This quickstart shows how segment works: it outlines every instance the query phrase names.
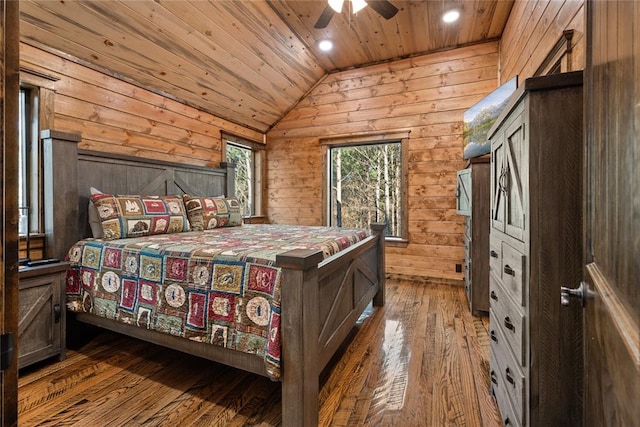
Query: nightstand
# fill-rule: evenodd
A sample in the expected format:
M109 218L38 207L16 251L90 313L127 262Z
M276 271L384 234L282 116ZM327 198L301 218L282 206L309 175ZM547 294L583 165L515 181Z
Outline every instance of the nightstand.
M22 368L31 364L53 356L58 356L58 360L63 360L65 356L66 339L65 292L66 273L68 266L68 262L58 262L30 267L20 267L19 272L19 315L18 334L19 338L18 347L18 368Z

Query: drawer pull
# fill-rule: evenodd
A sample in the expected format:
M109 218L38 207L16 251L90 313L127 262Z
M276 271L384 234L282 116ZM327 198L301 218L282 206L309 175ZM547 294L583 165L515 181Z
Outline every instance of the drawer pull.
M496 251L492 250L490 252L490 256L494 258L498 258L498 253Z
M513 330L511 331L515 332L515 327L513 323L511 321L509 317L505 317L504 322L504 326L508 329Z
M498 339L494 330L491 330L490 332L490 336L491 340L492 340L497 343L498 341Z
M509 368L506 368L505 374L506 376L507 381L510 383L515 387L515 382L511 374L511 372Z
M55 304L53 308L54 314L54 321L55 323L59 323L61 319L61 309L60 304Z
M495 371L492 370L490 373L491 382L497 385L498 384L497 380L497 376L495 372Z
M509 265L505 265L504 268L504 273L515 277L515 272Z
M496 291L491 291L490 294L490 298L496 301L498 301L498 298L496 293L494 292Z

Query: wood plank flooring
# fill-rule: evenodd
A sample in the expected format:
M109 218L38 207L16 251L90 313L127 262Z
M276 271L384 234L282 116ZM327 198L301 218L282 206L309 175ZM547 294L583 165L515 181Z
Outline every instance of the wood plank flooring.
M387 303L382 309L372 308L365 312L349 343L321 377L320 426L500 426L501 422L495 402L489 391L489 360L488 317L471 317L463 287L392 278L387 283ZM50 361L24 369L19 378L19 426L278 426L281 422L280 385L265 378L106 331L101 331L85 345L67 351L67 359L61 362Z

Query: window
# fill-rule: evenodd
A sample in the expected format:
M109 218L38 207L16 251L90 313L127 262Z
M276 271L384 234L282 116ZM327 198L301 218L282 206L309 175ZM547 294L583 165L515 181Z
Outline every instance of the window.
M369 228L370 222L383 222L387 224L385 235L393 238L406 239L407 230L404 188L405 165L403 163L403 144L401 139L351 144L343 143L329 147L328 193L329 203L329 226Z
M236 165L235 172L235 192L240 204L243 208L243 216L248 217L261 215L262 151L263 153L263 145L237 137L229 135L223 134L223 140L226 146L225 151L227 162L231 162Z
M19 175L18 191L19 221L19 235L25 235L40 231L40 215L38 211L39 201L39 174L38 125L38 89L33 87L25 86L20 88L19 101L19 163L18 167Z

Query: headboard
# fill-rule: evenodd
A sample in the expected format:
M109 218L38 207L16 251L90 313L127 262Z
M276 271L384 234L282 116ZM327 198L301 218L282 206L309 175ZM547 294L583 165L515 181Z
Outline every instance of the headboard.
M234 179L234 164L223 162L220 168L212 168L78 149L77 144L80 140L78 135L48 130L41 133L45 163L45 207L45 211L46 257L63 259L68 249L78 240L90 236L90 231L87 210L90 198L90 188L93 187L105 193L120 194L143 194L147 195L190 194L205 196L235 196Z

